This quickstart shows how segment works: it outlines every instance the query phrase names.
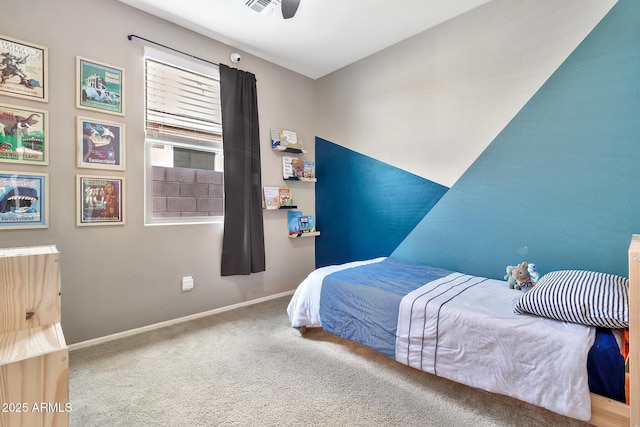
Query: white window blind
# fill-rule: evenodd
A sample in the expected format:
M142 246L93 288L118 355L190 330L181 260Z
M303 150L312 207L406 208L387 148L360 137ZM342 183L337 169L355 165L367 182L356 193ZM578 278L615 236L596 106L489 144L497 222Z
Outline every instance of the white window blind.
M219 79L171 65L151 58L146 58L146 73L145 77L146 91L146 122L147 138L162 141L182 142L199 146L222 149L222 134Z

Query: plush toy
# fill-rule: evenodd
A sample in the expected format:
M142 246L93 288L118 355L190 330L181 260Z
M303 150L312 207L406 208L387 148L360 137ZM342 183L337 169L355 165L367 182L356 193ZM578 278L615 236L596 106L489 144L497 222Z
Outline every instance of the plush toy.
M540 278L540 274L537 270L536 265L532 263L529 263L527 269L528 272L532 281L537 283L538 282Z
M532 288L536 284L533 282L527 269L528 267L528 262L523 262L512 269L510 275L515 279L516 283L515 289L519 289L525 292Z
M503 279L507 280L507 282L509 289L513 289L515 288L517 284L516 280L511 274L512 270L516 267L514 266L507 266L506 269L506 274Z

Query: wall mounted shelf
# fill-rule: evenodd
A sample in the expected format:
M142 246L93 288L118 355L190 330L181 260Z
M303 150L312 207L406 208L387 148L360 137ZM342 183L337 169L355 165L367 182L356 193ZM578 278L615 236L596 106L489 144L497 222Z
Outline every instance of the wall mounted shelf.
M303 154L307 152L307 151L303 149L287 147L283 146L274 146L276 147L272 147L273 151L283 153L290 153Z
M317 182L317 178L299 177L286 177L288 178L283 178L284 180L288 181L292 181L311 182Z
M280 206L274 207L276 206L264 207L264 206L262 207L266 210L282 210L297 209L297 206L295 205L291 205L287 206Z
M290 238L309 237L313 237L321 235L319 231L315 231L313 232L302 232L291 234L290 232L289 237Z
M263 190L264 194L263 208L273 210L284 209L289 210L287 214L289 238L314 237L321 234L315 230L315 220L313 215L305 214L295 206L287 206L289 202L293 204L294 199L290 189L286 188L265 186ZM296 181L310 183L318 182L315 176L315 162L301 159L297 155L282 155L282 176L284 181ZM271 147L273 152L280 154L306 154L302 138L296 132L271 128Z

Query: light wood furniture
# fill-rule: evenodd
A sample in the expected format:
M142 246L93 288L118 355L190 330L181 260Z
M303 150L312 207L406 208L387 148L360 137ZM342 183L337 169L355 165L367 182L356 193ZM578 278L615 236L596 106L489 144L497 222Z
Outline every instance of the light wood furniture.
M640 427L640 234L633 234L628 252L629 260L629 281L630 287L629 318L629 405L592 394L592 417L589 422L596 426L609 426Z
M68 363L69 354L61 326L61 302L60 255L54 245L22 248L0 249L0 427L59 427L68 426L71 407L69 402Z

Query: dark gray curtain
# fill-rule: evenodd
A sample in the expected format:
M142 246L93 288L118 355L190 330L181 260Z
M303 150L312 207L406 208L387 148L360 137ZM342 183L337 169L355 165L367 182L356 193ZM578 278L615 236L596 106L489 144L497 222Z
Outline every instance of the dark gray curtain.
M223 127L225 212L221 270L222 276L241 275L265 271L264 233L261 188L261 170L256 81L255 75L220 64L221 107Z

